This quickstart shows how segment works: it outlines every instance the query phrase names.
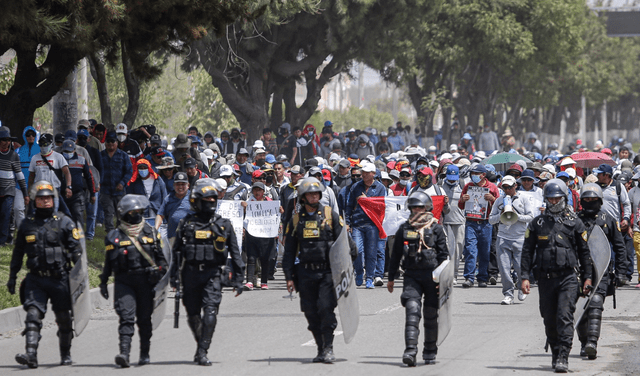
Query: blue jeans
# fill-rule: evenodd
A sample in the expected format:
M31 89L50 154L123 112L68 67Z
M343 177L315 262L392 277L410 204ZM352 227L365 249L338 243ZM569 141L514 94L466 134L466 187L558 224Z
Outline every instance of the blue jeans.
M356 275L362 276L364 273L363 266L367 273L367 280L373 280L376 275L376 266L378 262L379 242L379 233L377 227L374 225L367 225L353 228L352 235L358 249L358 255L354 263L354 268ZM384 254L383 252L382 263L382 268L381 273L384 273Z
M386 238L384 239L379 239L378 242L378 250L377 255L376 270L375 277L384 278L385 258L385 249L387 240Z
M477 271L478 282L488 282L488 269L490 257L490 249L492 237L492 230L493 226L487 221L481 222L482 223L471 220L466 221L465 236L465 242L464 253L465 259L464 278L473 282ZM475 264L477 260L478 265Z
M90 200L87 200L87 209L86 222L87 220L86 229L87 227L86 233L86 237L91 240L95 235L95 229L96 219L99 203L98 205L99 192L95 193L96 202L93 204L91 204ZM87 197L92 196L90 192Z
M11 216L11 213L13 209L14 196L6 195L0 198L0 245L4 245L7 241L9 237Z

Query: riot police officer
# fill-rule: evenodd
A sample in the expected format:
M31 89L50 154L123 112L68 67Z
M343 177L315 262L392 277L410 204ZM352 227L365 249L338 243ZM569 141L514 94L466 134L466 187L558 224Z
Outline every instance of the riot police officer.
M152 333L151 316L153 312L154 287L167 271L168 266L162 248L162 241L159 232L144 220L143 213L149 206L149 202L145 196L128 194L119 201L117 208L120 224L116 229L110 231L105 238L105 261L100 286L101 294L106 299L110 298L107 288L108 278L114 273L114 306L119 318L119 353L115 358L115 363L123 368L129 367L129 356L135 323L137 323L140 337L140 350L139 365L149 364L150 360L149 352Z
M389 280L387 286L388 292L393 292L395 276L402 260L404 275L403 292L401 296L401 303L406 308L405 339L406 348L403 355L403 363L409 366L415 366L418 347L419 330L418 326L420 322L422 301L424 295L424 305L423 310L425 335L424 339L423 358L426 364L434 364L437 352L438 324L438 313L439 303L437 286L433 279L433 270L449 256L447 242L443 228L432 214L433 206L431 197L424 192L416 191L407 198L407 206L411 213L409 219L399 227L396 236L389 266Z
M552 179L544 186L544 202L546 206L544 213L534 218L526 229L521 262L522 274L522 290L524 294L530 294L530 285L529 281L532 271L538 283L540 300L540 309L544 324L548 344L552 350L552 366L558 374L568 372L568 358L573 339L573 320L579 289L579 281L584 281L582 287L585 294L591 287L592 263L587 242L588 234L585 226L567 204L567 187L562 180ZM580 269L580 275L576 275L576 269Z
M178 227L175 242L172 249L174 267L172 267L171 281L172 287L179 288L181 281L183 293L183 301L188 317L188 323L197 343L197 349L193 360L200 365L211 366L212 362L206 357L216 325L218 309L222 298L221 269L226 266L228 253L231 255L231 265L233 272L232 283L237 292L236 296L241 295L244 266L238 246L235 233L230 221L216 214L219 186L212 178L198 179L191 191L190 202L191 208L196 214L191 214L182 219Z
M72 310L68 273L71 269L71 260L74 264L81 259L82 251L80 240L82 233L70 218L61 213L54 213L54 202L57 197L57 191L49 181L37 181L30 190L30 199L35 202L35 214L26 218L20 225L17 235L11 263L9 280L7 286L10 293L15 294L16 278L22 266L24 254L27 253L27 267L29 271L20 288L21 301L26 312L25 329L24 334L26 338L26 354L16 354L16 361L31 368L38 368L37 351L42 323L47 307L47 301L51 300L52 308L55 314L58 330L61 365L72 365L70 351L73 335L71 308Z
M610 291L617 286L622 286L626 268L626 251L623 237L620 231L620 226L617 220L602 210L603 194L601 187L595 183L584 184L580 194L580 201L582 210L578 215L590 233L594 225L600 226L611 244L615 255L615 264L612 260L595 290L589 304L577 328L578 337L581 343L580 355L592 360L597 358L597 342L600 335L602 314L605 297L614 294ZM591 249L591 252L603 251L610 252L609 250L597 250Z
M287 283L287 289L290 293L296 289L300 294L301 311L303 311L308 322L308 328L312 333L316 342L318 351L317 356L313 359L313 363L333 363L335 359L333 348L334 331L337 326L337 322L334 310L337 305L337 301L334 292L329 256L330 248L342 231L342 225L339 215L330 207L319 204L325 186L312 176L302 180L297 190L301 206L300 212L293 215L286 228L286 236L285 249L283 257L283 269ZM300 263L294 266L296 256Z

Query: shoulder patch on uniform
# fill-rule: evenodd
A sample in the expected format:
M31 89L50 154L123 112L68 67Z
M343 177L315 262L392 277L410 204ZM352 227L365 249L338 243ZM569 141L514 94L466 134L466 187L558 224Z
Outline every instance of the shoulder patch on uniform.
M34 235L28 235L25 237L25 241L28 243L32 243L36 241L36 236Z
M106 251L112 250L114 249L114 245L110 244L108 245L107 245L105 249L106 249Z
M588 241L588 236L587 231L583 231L581 235L582 239L586 242Z
M73 228L72 233L73 238L77 240L78 240L82 237L83 237L82 231L77 228Z

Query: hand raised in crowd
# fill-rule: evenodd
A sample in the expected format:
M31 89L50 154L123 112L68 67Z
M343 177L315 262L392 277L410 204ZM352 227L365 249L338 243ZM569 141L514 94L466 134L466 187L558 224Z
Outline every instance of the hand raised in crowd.
M489 202L493 202L497 199L492 195L493 194L487 193L484 195L484 199L488 201Z
M465 195L461 195L460 200L460 202L464 202L463 203L469 200L470 198L469 194L463 194Z

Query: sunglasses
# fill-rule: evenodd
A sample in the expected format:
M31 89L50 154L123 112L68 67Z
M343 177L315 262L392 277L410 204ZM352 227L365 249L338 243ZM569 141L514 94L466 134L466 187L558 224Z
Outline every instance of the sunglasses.
M266 177L257 177L255 178L253 179L255 180L266 180Z
M401 172L400 177L411 177L411 174L406 173L402 173Z
M26 137L35 137L35 133L28 133L27 132Z
M352 174L352 177L355 178L359 178L363 175L359 174Z
M8 138L2 138L4 139L0 139L0 141L5 142L9 142L12 140Z
M503 190L509 190L516 187L514 186L516 185L502 185Z

